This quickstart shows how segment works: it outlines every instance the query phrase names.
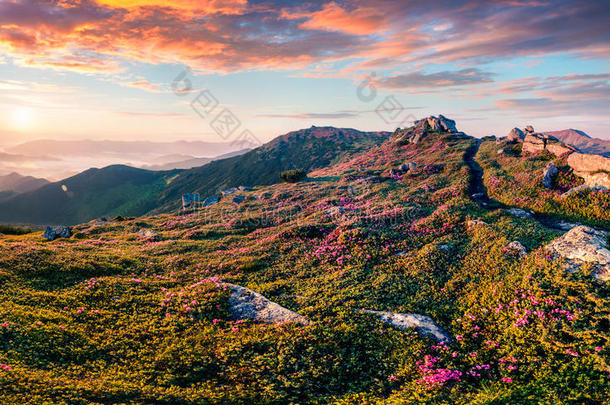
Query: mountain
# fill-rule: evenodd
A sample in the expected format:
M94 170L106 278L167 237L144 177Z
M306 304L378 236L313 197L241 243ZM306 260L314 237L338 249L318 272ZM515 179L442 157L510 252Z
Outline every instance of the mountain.
M171 155L158 158L154 160L155 164L142 166L141 168L149 170L162 170L185 169L190 169L196 167L202 166L214 160L219 160L235 156L243 155L252 149L244 149L225 154L212 158L206 158L204 157L200 158L183 155Z
M294 131L278 137L256 149L236 157L214 161L206 165L183 172L166 189L160 199L159 206L154 212L170 211L179 207L180 196L185 193L198 192L203 196L211 196L223 189L242 185L250 186L274 184L280 182L279 175L282 171L293 169L303 169L307 171L329 165L347 154L353 154L384 142L389 136L390 132L364 132L348 128L320 127L312 126L311 128Z
M563 197L563 189L579 181L551 153L524 154L521 145L490 137L477 139L457 131L449 119L430 117L385 139L322 159L302 151L298 165L330 159L330 163L310 172L306 181L265 185L230 197L187 215L182 212L81 224L72 228L73 236L49 241L38 232L22 235L15 227L0 238L0 404L74 403L79 404L513 404L607 404L609 396L609 366L610 252L607 245L610 226L610 193L588 189ZM296 159L290 145L318 145L310 138L335 139L345 130L331 129L300 136L291 134L268 145L260 154L286 152ZM550 163L558 163L558 180L550 189L544 185L544 172ZM119 166L117 175L152 174ZM321 152L330 151L333 145L329 140Z
M565 130L544 132L544 134L554 136L563 142L571 145L586 153L598 154L606 156L610 156L610 140L606 140L597 138L593 138L582 131L574 129L567 129Z
M262 146L241 155L213 161L203 166L188 170L154 171L118 165L97 169L91 169L62 181L53 183L34 191L11 198L0 203L0 222L12 222L36 224L73 224L104 215L116 215L139 216L151 212L167 212L181 208L181 197L183 193L199 192L203 195L214 195L224 188L242 185L252 186L277 183L281 172L288 169L299 168L309 170L325 166L342 156L384 142L390 134L386 132L363 132L352 129L341 129L330 127L313 127L281 136ZM61 191L64 184L69 192Z
M86 221L104 215L140 215L156 207L156 195L162 191L173 178L178 175L179 171L151 171L119 165L98 169L91 169L61 181L45 185L35 190L20 194L0 203L0 222L40 224L66 224L70 225Z
M14 172L4 176L0 176L0 199L16 194L23 193L35 190L49 183L49 181L45 179L37 178L30 176L23 176Z

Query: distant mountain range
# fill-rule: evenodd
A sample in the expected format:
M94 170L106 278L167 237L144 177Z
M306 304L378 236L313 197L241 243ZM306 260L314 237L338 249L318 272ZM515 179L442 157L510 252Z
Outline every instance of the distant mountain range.
M353 153L383 142L389 138L390 132L367 132L329 127L312 127L283 135L264 145L241 155L213 161L203 166L187 170L155 171L140 169L122 165L115 165L99 169L91 169L64 180L46 185L36 190L18 195L0 203L0 222L40 224L76 224L104 215L118 215L137 216L152 212L167 212L179 208L181 195L190 192L199 192L203 196L214 195L224 188L242 185L252 186L272 184L280 181L279 174L285 170L298 168L309 170L326 166L348 153Z
M164 170L169 169L166 164L197 158L211 159L256 146L250 143L233 144L228 142L178 141L172 142L83 140L73 141L67 141L43 139L8 147L4 151L0 151L0 174L15 172L26 175L57 180L72 176L92 167L99 168L117 164L123 164L135 167L156 166L154 170ZM176 164L175 167L187 168L190 163L198 166L198 162ZM205 160L200 164L204 164L210 160Z
M576 147L583 152L587 153L604 155L605 156L610 156L610 140L605 140L591 137L582 131L574 129L565 129L567 130L543 132L545 134L553 136L566 143Z
M17 173L12 173L4 176L0 176L0 200L19 194L29 192L37 189L49 183L49 180L27 176L23 176Z
M163 156L154 160L155 164L142 166L141 168L149 170L162 170L185 169L190 169L196 167L202 166L213 161L241 155L246 153L252 149L243 149L211 158L200 158L184 155L173 155Z

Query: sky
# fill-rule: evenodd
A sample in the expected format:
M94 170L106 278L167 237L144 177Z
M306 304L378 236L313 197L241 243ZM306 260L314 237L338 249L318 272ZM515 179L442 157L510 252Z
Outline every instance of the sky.
M506 135L511 128L531 124L538 130L580 129L595 137L610 139L610 1L566 1L536 0L468 1L452 0L402 1L370 0L305 2L284 0L122 0L0 0L0 145L9 145L42 138L170 141L177 140L231 141L240 139L265 142L280 134L306 127L328 125L369 130L393 130L423 116L442 114L457 121L457 128L473 136Z

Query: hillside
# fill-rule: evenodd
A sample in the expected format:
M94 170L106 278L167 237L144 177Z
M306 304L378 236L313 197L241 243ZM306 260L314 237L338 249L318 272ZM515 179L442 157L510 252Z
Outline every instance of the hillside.
M568 130L554 131L548 131L543 134L554 136L563 142L574 146L583 152L587 153L604 155L605 156L610 156L610 140L606 140L597 138L592 138L585 133L581 131L573 129L566 129Z
M66 224L70 225L86 221L104 215L141 215L154 207L156 195L166 187L168 182L179 173L178 171L156 172L117 165L99 169L90 169L77 175L58 182L48 184L32 191L20 194L0 203L0 222L11 223L52 224Z
M203 197L217 194L223 189L242 185L246 186L267 185L279 182L279 174L283 171L291 169L304 169L308 171L328 165L347 154L351 154L382 143L390 134L385 132L363 132L352 129L328 127L311 127L280 136L262 146L240 156L215 161L201 167L186 171L168 186L161 197L159 207L153 212L165 212L179 208L179 199L182 193L199 192Z
M422 120L413 128L397 131L386 141L343 156L309 174L308 180L293 184L273 184L242 192L243 202L236 204L230 198L191 214L167 214L76 226L72 238L46 241L38 233L0 238L0 403L44 403L223 404L227 403L406 404L437 403L455 404L605 403L610 396L609 293L610 257L605 258L610 227L610 193L592 189L562 197L564 180L579 183L566 172L552 189L542 185L544 167L552 162L563 168L561 158L545 154L523 154L520 144L475 139L455 130L434 129ZM574 269L574 259L558 255L577 242L598 249ZM284 143L301 142L299 133L266 146L271 151ZM577 226L568 232L558 226L566 221L595 225L596 229ZM584 229L591 233L586 241L571 239ZM557 251L547 249L554 243L562 247Z
M74 224L90 220L103 215L115 215L138 216L151 212L168 212L181 208L181 197L183 193L199 192L204 196L218 194L221 189L243 185L254 186L280 182L279 174L285 170L295 168L311 169L325 166L342 156L383 142L390 134L382 132L363 132L351 129L340 129L329 127L313 127L281 136L264 145L249 152L228 158L214 160L204 166L182 171L178 170L157 172L117 165L96 169L91 169L65 180L51 184L36 191L15 197L0 203L0 222L12 222L38 224ZM67 185L69 193L62 191L62 185Z
M11 173L4 176L0 176L0 199L12 196L18 194L35 190L49 183L46 179L37 178L30 176L23 176L17 173Z

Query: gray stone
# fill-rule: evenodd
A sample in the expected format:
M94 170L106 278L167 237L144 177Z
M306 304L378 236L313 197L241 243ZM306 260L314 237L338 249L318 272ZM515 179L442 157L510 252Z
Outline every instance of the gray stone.
M149 240L158 239L159 239L159 233L151 229L141 229L137 234L140 238Z
M498 149L497 152L497 154L504 154L504 149Z
M346 210L342 207L332 207L325 211L326 216L327 215L339 215L344 213L345 211Z
M543 172L543 177L542 182L543 186L547 188L552 189L552 183L554 178L559 172L559 171L553 162L549 162Z
M219 202L219 201L218 197L214 196L213 196L205 199L202 203L202 207L206 207L210 206Z
M533 214L522 209L516 208L510 208L506 211L510 213L510 214L519 218L532 218Z
M603 186L590 186L586 184L582 184L584 185L577 186L570 189L561 195L562 198L564 198L572 195L579 194L586 191L608 191L608 188Z
M424 315L407 313L396 313L384 311L378 311L361 309L362 312L374 315L378 317L383 322L399 329L404 330L414 328L421 334L432 337L438 341L448 343L452 341L452 340L448 333L435 323L432 318Z
M254 188L246 186L239 186L239 190L242 191L254 191Z
M234 204L238 204L242 203L245 199L245 197L241 195L237 195L233 197L232 201Z
M228 189L222 190L221 192L223 196L229 195L233 194L239 190L236 188L230 188Z
M182 209L184 210L192 208L194 208L196 204L197 203L201 202L201 198L199 194L197 193L188 193L182 195Z
M472 220L468 220L466 223L468 229L472 228L476 226L487 226L488 224L482 220L476 219Z
M518 128L513 128L509 133L506 138L506 141L514 143L521 142L525 137L525 133L524 135L523 131Z
M527 255L527 250L523 244L521 242L517 241L513 241L511 242L505 246L504 250L520 257L523 257Z
M527 125L525 128L525 132L530 134L534 133L534 129L532 125Z
M70 227L66 226L48 226L42 236L48 240L52 241L57 238L68 238L72 235Z
M229 307L234 319L240 320L244 319L248 319L269 324L294 323L305 325L309 325L309 321L303 316L295 312L291 311L268 299L262 295L244 287L228 283L221 284L231 289L231 294L229 298Z
M548 244L545 248L553 258L561 258L565 260L566 268L569 271L576 271L585 263L593 265L595 278L606 281L610 278L610 251L607 247L607 242L608 232L581 225L570 230L560 237Z

